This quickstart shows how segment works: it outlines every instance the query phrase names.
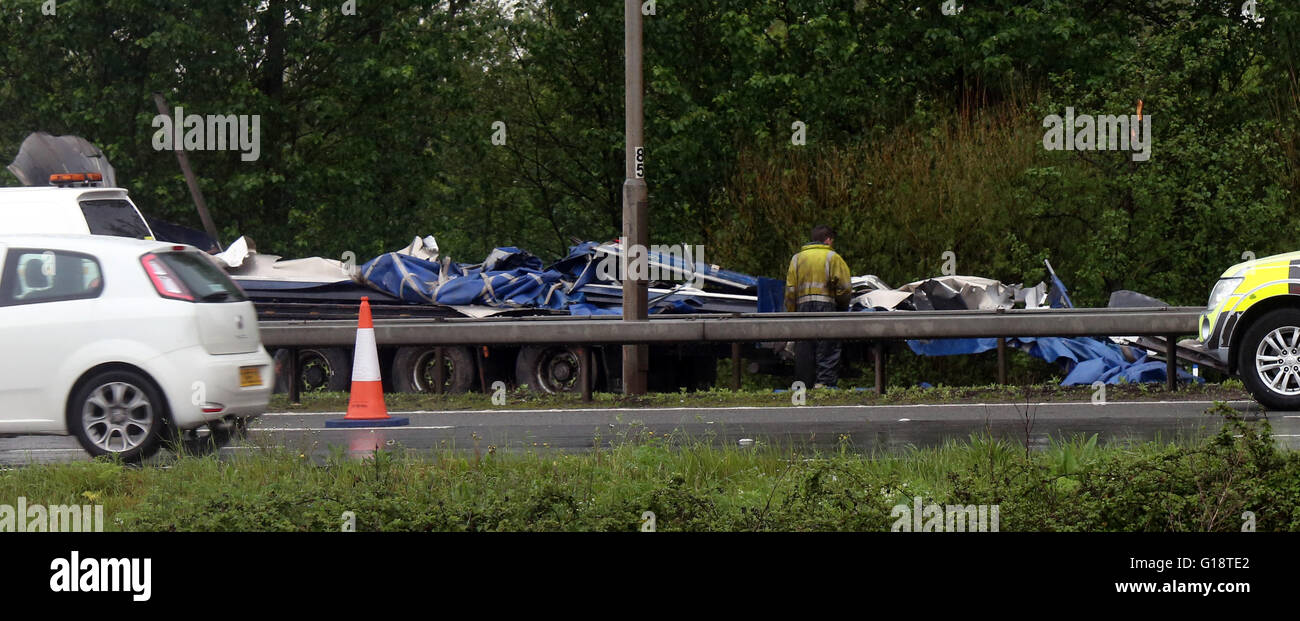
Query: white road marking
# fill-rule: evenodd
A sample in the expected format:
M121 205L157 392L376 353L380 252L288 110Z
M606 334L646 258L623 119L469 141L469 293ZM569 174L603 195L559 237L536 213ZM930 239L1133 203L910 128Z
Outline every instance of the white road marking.
M84 453L84 450L77 448L14 448L0 450L0 452L12 452L16 453L35 452L63 452Z
M299 416L344 415L344 412L269 412L261 415L257 418L263 418L281 416ZM415 412L398 412L395 414L410 414Z

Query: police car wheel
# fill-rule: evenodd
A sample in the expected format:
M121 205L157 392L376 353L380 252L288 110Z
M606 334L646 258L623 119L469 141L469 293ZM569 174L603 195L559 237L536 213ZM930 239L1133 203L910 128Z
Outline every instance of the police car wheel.
M1244 334L1238 348L1237 369L1247 390L1261 405L1274 410L1300 410L1300 309L1287 308L1271 311L1252 324Z

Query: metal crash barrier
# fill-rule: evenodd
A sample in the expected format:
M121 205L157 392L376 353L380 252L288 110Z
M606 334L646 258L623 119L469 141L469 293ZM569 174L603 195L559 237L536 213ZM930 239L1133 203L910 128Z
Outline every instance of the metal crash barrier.
M877 393L883 390L885 362L881 342L911 339L969 338L998 338L999 381L1005 383L1005 337L1162 336L1172 346L1180 335L1196 333L1202 307L1157 307L1153 308L1124 308L826 313L714 314L656 316L644 321L624 321L618 316L571 317L375 319L375 337L378 345L484 346L501 345L561 344L582 346L581 365L584 397L590 393L590 345L733 343L732 360L739 358L739 343L815 340L872 341ZM260 322L261 341L265 346L291 349L291 367L296 366L296 349L314 346L351 346L355 340L355 320L279 320ZM1167 386L1171 391L1176 385L1176 356L1167 355ZM297 400L297 372L291 368L291 399Z

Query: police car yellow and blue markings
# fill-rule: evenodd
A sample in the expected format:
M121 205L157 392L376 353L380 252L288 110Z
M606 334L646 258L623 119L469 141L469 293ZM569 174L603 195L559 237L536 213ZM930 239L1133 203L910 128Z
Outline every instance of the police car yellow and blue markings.
M1265 300L1279 296L1300 296L1300 252L1293 252L1240 263L1229 268L1222 274L1211 293L1206 312L1201 315L1199 337L1207 350L1215 353L1223 362L1231 364L1228 358L1233 335L1239 320L1253 307Z

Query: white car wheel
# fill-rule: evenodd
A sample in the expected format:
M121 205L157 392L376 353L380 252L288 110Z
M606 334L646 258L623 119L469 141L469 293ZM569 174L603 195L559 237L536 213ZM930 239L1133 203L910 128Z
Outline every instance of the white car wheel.
M70 426L84 448L93 455L118 455L127 461L138 461L157 452L165 408L162 398L149 381L137 373L129 371L108 371L96 375L81 385L70 405L71 415Z

